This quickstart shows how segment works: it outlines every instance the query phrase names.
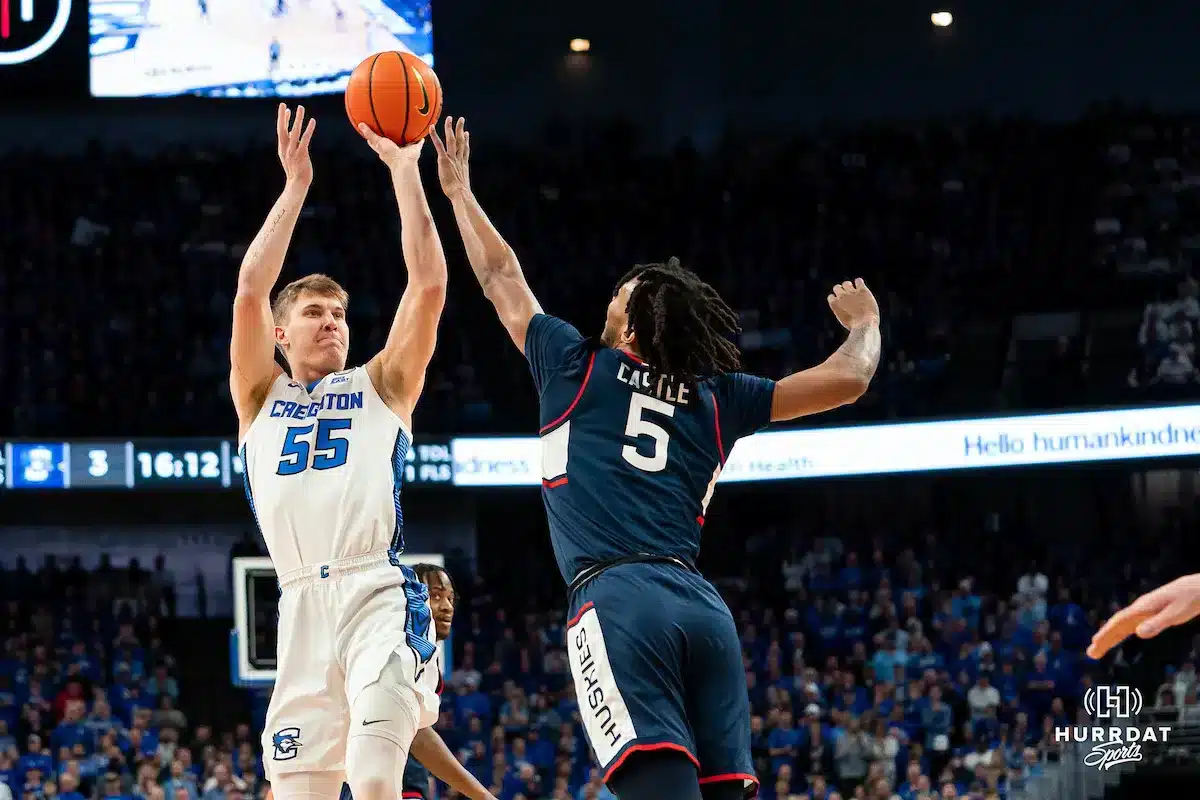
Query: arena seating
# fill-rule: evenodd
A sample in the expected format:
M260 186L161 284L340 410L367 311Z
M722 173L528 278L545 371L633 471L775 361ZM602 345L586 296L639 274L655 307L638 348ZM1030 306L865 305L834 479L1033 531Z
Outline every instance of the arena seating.
M884 308L886 358L868 398L832 419L901 417L1183 397L1196 381L1197 283L1188 275L1198 246L1194 130L1186 120L1108 112L1066 126L974 119L918 127L876 126L781 140L729 141L715 154L639 155L623 130L531 152L477 142L476 191L519 253L544 307L596 332L615 279L633 263L678 255L712 281L741 312L746 368L774 375L812 363L836 346L839 333L823 302L830 281L861 275L873 284ZM834 514L812 530L753 524L727 513L730 537L706 531L706 569L723 590L740 623L762 799L1061 800L1060 747L1044 731L1077 719L1082 690L1100 680L1140 685L1160 713L1198 722L1197 641L1163 661L1131 645L1101 667L1080 656L1089 633L1116 605L1175 572L1198 518L1186 509L1146 538L1123 516L1086 542L1040 523L985 540L931 514L907 540L883 525L839 528ZM230 432L235 424L225 384L231 295L238 261L281 183L271 151L126 153L97 147L76 159L12 152L0 160L0 374L13 377L0 431L21 436L165 436ZM166 571L50 564L31 569L0 552L0 800L222 800L261 800L266 789L258 744L264 697L222 686L228 619L182 631ZM502 800L608 800L583 738L565 656L561 597L530 584L532 557L518 571L497 560L480 575L459 572L454 665L437 728L466 766ZM285 274L327 271L349 287L355 361L379 347L404 281L392 199L376 162L325 149L318 154L317 181ZM420 415L422 431L532 431L536 404L526 370L478 291L431 173L426 182L451 259L451 297ZM1027 337L1019 318L1068 311Z
M727 142L716 154L700 155L684 147L666 156L640 155L620 130L531 153L480 141L472 175L477 193L518 251L544 307L596 332L615 279L632 264L677 254L715 284L742 314L746 368L775 375L813 363L837 345L839 333L823 302L831 281L862 275L872 283L884 306L887 361L868 400L841 414L872 417L985 411L998 405L1013 314L1040 311L1138 310L1166 287L1172 294L1196 249L1193 208L1197 181L1185 120L1140 124L1109 114L1065 127L1018 121L963 120L952 124L829 131L818 137ZM13 322L0 335L0 373L17 377L18 393L0 414L0 426L22 435L211 434L232 428L232 414L224 385L230 301L238 262L282 181L273 152L168 151L151 157L96 148L74 160L11 152L0 160L0 256L0 313ZM383 172L360 152L320 151L318 177L285 273L290 278L320 269L344 281L352 294L353 358L364 358L379 347L404 281L393 206ZM425 179L452 262L452 293L422 411L424 431L522 431L533 426L531 389L518 353L508 345L464 262L452 220L431 174ZM1139 357L1129 350L1136 321L1114 339L1092 318L1065 333L1072 368L1087 360L1096 385L1070 396L1073 402L1111 401ZM1003 405L1054 405L1059 398L1016 392ZM1146 208L1172 216L1146 235ZM1115 378L1100 367L1114 348L1121 368ZM1029 382L1043 387L1035 366L1052 356L1037 351ZM77 414L98 404L103 414ZM122 403L124 393L146 400Z
M1175 552L1190 529L1187 515L1163 528L1151 549L1132 541L1097 554L1086 573L1071 564L1078 543L1026 547L1045 561L984 566L997 543L963 542L930 533L909 547L851 533L821 536L788 558L756 545L749 567L775 562L774 574L762 570L752 589L734 567L714 574L739 619L753 716L753 748L764 800L851 798L862 784L870 797L936 800L967 796L1019 800L1059 797L1055 778L1061 745L1045 734L1048 727L1077 719L1082 690L1099 681L1144 683L1158 710L1185 722L1199 715L1194 646L1167 671L1129 650L1112 661L1113 674L1080 655L1100 616L1163 573L1163 553ZM172 614L170 571L105 568L87 575L76 565L47 564L35 572L10 562L0 574L0 598L5 610L0 676L0 783L18 800L102 798L152 800L251 800L265 791L257 742L262 712L239 691L217 689L224 621L198 642ZM447 683L438 730L467 767L504 800L607 798L584 742L563 645L563 607L524 609L503 584L460 574L454 672ZM222 723L214 728L217 705L226 706ZM195 663L207 648L212 664Z

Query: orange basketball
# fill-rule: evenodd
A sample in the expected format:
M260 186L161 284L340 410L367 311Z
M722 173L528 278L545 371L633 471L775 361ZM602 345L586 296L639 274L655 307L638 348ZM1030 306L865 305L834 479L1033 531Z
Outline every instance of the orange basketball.
M345 103L348 116L356 129L359 123L365 123L375 132L401 145L412 144L424 138L439 117L442 105L442 91L439 80L431 67L415 55L405 52L388 51L372 55L357 66L351 74L345 94Z

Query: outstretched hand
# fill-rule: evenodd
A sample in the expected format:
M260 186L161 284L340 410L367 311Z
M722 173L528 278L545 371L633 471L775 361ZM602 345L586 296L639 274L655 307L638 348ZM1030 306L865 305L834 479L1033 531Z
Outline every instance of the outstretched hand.
M390 139L376 133L365 123L360 122L357 128L359 132L383 162L391 168L408 163L415 163L419 158L421 150L424 144L424 139L409 145L401 146Z
M1095 633L1087 650L1087 655L1094 659L1099 659L1125 639L1134 634L1143 639L1152 638L1168 628L1186 623L1200 614L1200 573L1179 578L1140 597L1127 607L1120 610Z
M305 110L303 106L297 107L294 119L286 104L280 103L277 113L277 154L285 172L286 179L289 184L308 187L313 179L313 167L309 151L309 147L316 125L315 119L309 119L305 126Z
M449 115L445 120L445 142L439 137L435 125L430 132L438 157L438 171L440 184L446 196L453 199L457 195L470 191L469 172L470 144L470 134L465 128L465 118L459 118L456 123Z

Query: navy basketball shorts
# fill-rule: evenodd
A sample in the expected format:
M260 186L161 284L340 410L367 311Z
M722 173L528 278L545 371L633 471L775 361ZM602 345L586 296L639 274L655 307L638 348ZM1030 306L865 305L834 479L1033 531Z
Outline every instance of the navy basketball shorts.
M640 562L615 566L584 585L571 597L567 647L583 726L607 781L633 752L672 750L685 754L697 767L701 785L732 780L757 788L750 747L750 712L740 641L730 611L714 587L698 575L674 565L658 562Z

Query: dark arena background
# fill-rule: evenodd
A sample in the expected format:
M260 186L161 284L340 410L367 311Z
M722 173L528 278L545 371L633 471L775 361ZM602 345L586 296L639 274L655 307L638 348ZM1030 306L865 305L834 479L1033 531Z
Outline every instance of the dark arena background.
M232 294L241 257L282 185L273 139L275 103L302 101L322 124L314 144L316 178L283 277L326 271L349 288L354 364L377 352L404 284L395 205L384 172L347 123L340 92L352 67L377 49L408 49L436 66L447 110L472 125L472 188L517 252L545 309L597 334L615 279L633 264L679 255L738 310L746 369L775 378L822 360L842 336L824 301L833 282L863 276L882 305L883 359L868 394L856 405L751 437L734 449L706 521L700 567L721 589L739 624L753 716L753 751L763 800L995 800L1127 800L1200 794L1200 626L1186 625L1093 662L1082 651L1098 624L1137 594L1200 568L1200 273L1200 7L1178 0L1142 5L1111 0L810 3L648 0L638 4L377 0L0 0L0 372L6 387L0 426L0 800L258 800L266 794L259 740L274 670L277 587L244 495L227 376ZM438 731L471 772L503 800L611 798L592 766L564 653L565 589L553 563L541 499L534 384L472 276L426 147L425 184L449 256L450 296L416 424L403 496L409 559L444 562L459 590ZM1069 726L1171 729L1119 765L1098 764L1091 744L1059 734Z

